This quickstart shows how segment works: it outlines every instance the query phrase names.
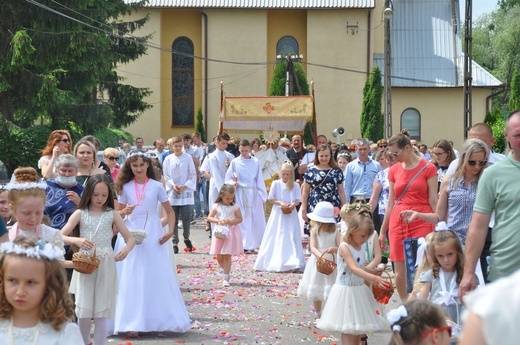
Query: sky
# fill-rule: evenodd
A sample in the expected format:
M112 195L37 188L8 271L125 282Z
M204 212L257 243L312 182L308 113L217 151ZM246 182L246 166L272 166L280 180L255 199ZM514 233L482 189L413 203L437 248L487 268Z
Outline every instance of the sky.
M490 13L497 9L498 0L473 0L473 21L479 18L482 14L486 13ZM459 0L461 20L465 19L464 18L465 12L465 6L466 0Z

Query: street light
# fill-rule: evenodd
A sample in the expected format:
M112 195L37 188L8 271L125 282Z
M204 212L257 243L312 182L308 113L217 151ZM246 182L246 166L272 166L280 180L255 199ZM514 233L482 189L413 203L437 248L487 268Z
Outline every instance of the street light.
M384 21L384 38L385 36L384 45L384 98L385 102L384 111L384 115L385 129L384 134L386 138L392 137L392 109L391 86L391 52L390 29L390 21L393 14L393 5L392 0L385 0L385 7L383 11Z

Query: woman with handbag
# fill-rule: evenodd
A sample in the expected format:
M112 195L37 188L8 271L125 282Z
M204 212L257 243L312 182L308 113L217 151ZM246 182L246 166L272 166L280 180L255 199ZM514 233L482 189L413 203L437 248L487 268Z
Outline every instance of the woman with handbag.
M388 236L390 244L390 260L394 263L395 271L395 279L397 290L403 303L407 300L405 260L404 254L403 241L408 238L424 237L433 230L432 225L426 222L418 220L408 223L401 218L401 210L414 210L419 212L430 213L436 209L437 199L437 172L435 166L419 156L415 153L408 136L404 134L396 134L388 140L389 150L388 156L392 159L397 159L398 163L391 167L388 174L389 184L389 198L379 240L382 249Z
M319 202L326 201L330 202L338 210L335 216L336 222L340 222L339 210L346 202L345 191L343 187L344 175L341 169L339 169L332 153L331 147L327 145L320 145L317 148L313 164L308 167L303 177L304 184L302 186L302 217L305 222L305 233L309 234L310 229L309 220L306 214L312 212Z

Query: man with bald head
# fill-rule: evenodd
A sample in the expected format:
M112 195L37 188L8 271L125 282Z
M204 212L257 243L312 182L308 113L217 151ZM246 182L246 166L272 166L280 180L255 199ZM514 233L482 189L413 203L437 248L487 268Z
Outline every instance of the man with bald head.
M487 225L493 213L497 213L493 229L493 242L491 248L491 260L489 276L489 280L493 281L513 274L520 266L520 257L517 252L520 245L520 236L518 236L520 227L520 209L518 205L518 197L520 193L520 139L520 109L511 113L506 120L505 136L511 150L507 157L484 170L479 182L471 223L468 228L465 255L464 275L459 286L459 298L463 298L466 293L476 287L474 272L479 255L484 245L487 233Z
M308 150L304 149L303 146L302 137L299 135L293 135L291 142L291 149L287 150L285 153L287 157L292 163L295 168L294 170L295 174L295 180L300 182L300 175L298 172L299 164L307 152L308 154Z

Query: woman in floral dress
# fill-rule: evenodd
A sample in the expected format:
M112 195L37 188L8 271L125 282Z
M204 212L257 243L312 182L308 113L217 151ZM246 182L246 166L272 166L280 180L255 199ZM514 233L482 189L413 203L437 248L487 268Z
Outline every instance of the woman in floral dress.
M305 233L308 234L310 229L308 222L307 214L313 211L317 203L323 201L331 202L337 210L335 213L337 222L340 221L339 210L346 202L345 194L343 186L344 178L343 172L338 167L336 162L333 157L331 147L327 145L321 145L317 148L313 166L309 165L303 177L302 194L302 217L306 223L305 226Z

